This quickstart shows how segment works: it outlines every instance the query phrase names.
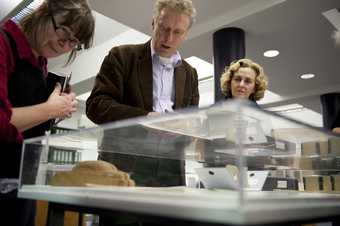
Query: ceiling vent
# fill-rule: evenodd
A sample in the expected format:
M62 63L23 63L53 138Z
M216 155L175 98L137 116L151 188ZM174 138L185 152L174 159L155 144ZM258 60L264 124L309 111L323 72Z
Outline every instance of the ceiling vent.
M336 8L329 10L322 13L323 16L334 26L336 30L334 32L332 36L334 38L336 45L340 46L340 13L339 9L334 9Z
M339 31L340 31L340 13L338 9L334 8L334 9L329 10L322 13L322 15L326 17L327 20Z
M0 18L0 23L8 19L11 19L15 21L19 21L26 15L31 13L35 10L42 4L44 0L23 0L19 3L11 2L11 4L5 5L6 10L2 11L3 9L0 10L1 13Z

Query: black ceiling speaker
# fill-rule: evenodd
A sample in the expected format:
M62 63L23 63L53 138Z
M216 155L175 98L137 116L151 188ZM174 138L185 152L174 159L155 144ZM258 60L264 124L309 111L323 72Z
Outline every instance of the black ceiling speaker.
M330 130L336 127L340 127L340 93L327 93L320 96L321 100L322 108L322 115L323 119L324 127L325 128Z

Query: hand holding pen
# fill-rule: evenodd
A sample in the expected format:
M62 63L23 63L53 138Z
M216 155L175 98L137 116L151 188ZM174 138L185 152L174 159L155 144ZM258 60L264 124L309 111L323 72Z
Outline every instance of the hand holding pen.
M75 98L76 97L75 93L71 91L69 84L72 72L67 76L66 76L62 85L62 87L58 82L54 90L50 96L48 100L48 103L50 103L54 105L54 109L51 111L53 112L50 118L54 118L56 119L54 123L55 124L59 123L61 121L66 118L70 118L72 115L72 113L76 112L76 108L77 102Z

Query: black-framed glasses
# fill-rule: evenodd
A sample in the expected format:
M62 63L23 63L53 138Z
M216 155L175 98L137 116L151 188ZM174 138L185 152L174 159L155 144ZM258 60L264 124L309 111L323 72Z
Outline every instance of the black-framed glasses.
M53 26L56 33L59 38L65 41L68 41L69 45L70 46L74 49L81 50L81 45L79 40L75 37L73 33L70 29L69 27L61 25L59 26L57 25L53 15L51 11L50 14Z

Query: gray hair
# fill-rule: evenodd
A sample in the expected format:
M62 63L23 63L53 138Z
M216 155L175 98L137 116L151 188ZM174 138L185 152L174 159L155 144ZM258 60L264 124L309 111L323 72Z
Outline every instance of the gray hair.
M196 10L191 0L157 0L154 6L154 18L158 18L161 12L164 8L169 8L174 10L182 14L188 15L187 16L190 18L190 22L189 29L195 21L196 14Z

